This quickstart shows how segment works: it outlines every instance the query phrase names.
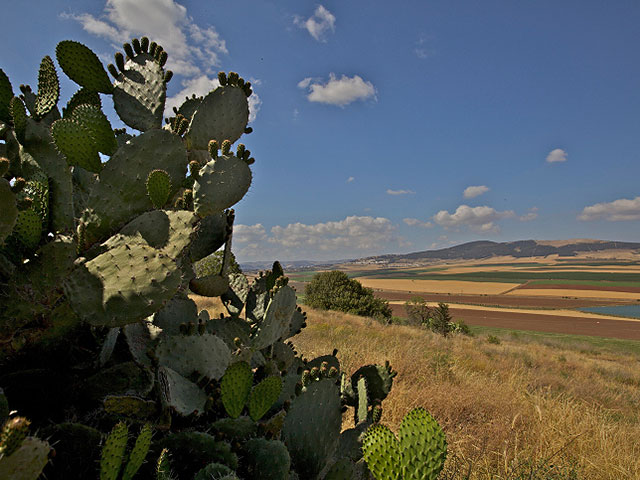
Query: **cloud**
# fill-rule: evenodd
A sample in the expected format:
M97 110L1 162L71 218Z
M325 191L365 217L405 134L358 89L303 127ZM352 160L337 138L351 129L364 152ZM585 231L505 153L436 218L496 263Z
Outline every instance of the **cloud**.
M550 152L546 158L547 163L554 163L563 162L567 161L568 153L562 149L555 149Z
M387 189L386 192L389 195L399 195L414 194L417 192L410 190L397 190Z
M502 219L514 217L515 213L511 210L501 212L497 211L493 208L486 206L470 207L466 205L460 205L452 215L446 210L439 211L433 218L434 222L446 228L466 226L474 230L484 232L497 231L498 228L495 222Z
M372 83L368 81L364 81L360 76L355 75L351 78L345 75L338 79L335 74L330 73L329 81L323 84L320 80L316 80L309 77L304 79L298 83L298 87L302 89L308 89L310 93L306 96L309 101L340 106L344 106L358 100L365 100L369 98L375 98L376 91Z
M433 227L433 225L430 221L424 222L415 218L405 218L404 217L403 222L409 226L415 226L423 228L429 228Z
M305 20L299 16L294 16L294 24L301 28L305 28L316 41L326 42L326 32L335 32L335 23L336 17L328 10L324 6L319 5L312 16Z
M429 58L435 54L435 50L427 45L427 40L431 39L425 35L420 35L415 45L414 52L418 58L423 59Z
M252 226L235 225L233 238L234 250L244 261L255 260L263 260L271 258L293 259L316 258L332 259L365 256L379 253L379 250L390 244L402 246L404 241L395 235L396 228L389 219L381 217L363 216L349 216L342 220L318 223L317 224L291 223L285 226L273 226L268 234L260 223Z
M348 176L347 183L350 183L354 181L356 179L352 176L350 176L349 178Z
M213 26L204 27L199 25L188 15L186 7L172 0L107 0L103 13L98 19L89 13L73 14L64 14L63 17L72 19L80 23L87 32L107 39L119 46L123 42L137 36L146 35L152 40L163 46L169 55L166 67L176 74L188 76L198 76L204 73L212 74L211 68L220 65L220 56L228 54L227 45Z
M619 199L612 202L604 203L598 203L584 208L578 219L585 221L599 220L616 221L621 221L640 220L640 196L633 199Z
M529 213L523 215L519 217L519 220L524 222L531 221L537 218L538 216L538 207L533 207L529 209Z
M463 193L464 198L474 198L483 194L489 191L490 190L487 186L483 185L479 185L481 186L470 186L465 189Z

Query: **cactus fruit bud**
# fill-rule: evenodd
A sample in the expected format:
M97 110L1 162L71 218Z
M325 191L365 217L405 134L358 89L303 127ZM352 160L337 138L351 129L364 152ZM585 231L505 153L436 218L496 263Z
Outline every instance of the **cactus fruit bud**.
M33 204L33 199L30 197L24 197L26 198L18 199L16 205L19 211L21 211L29 209Z
M206 331L206 324L203 322L199 322L198 325L198 332L200 335L204 335Z
M210 155L214 159L218 157L219 145L217 141L218 140L210 140L208 144L208 151Z
M225 72L224 71L220 71L219 73L218 71L218 79L221 86L226 86L227 84L227 77Z
M164 82L165 84L170 82L173 76L173 71L169 70L167 70L164 76Z
M234 72L229 72L228 77L228 83L233 86L236 86L238 81L239 77L238 73Z
M189 169L190 173L194 178L198 177L201 166L198 161L193 160L189 162Z
M182 117L179 122L177 134L180 136L185 135L183 134L187 131L189 124L189 120L183 116L180 117Z
M310 372L310 376L313 380L317 380L319 378L320 372L319 368L317 367L313 367Z
M135 55L131 45L129 42L123 44L123 48L128 58L132 59Z
M23 417L15 417L7 420L0 434L0 459L4 456L9 456L21 446L28 433L29 429L30 421Z
M14 183L11 188L12 192L17 194L18 193L22 191L26 184L26 180L21 177L19 177L15 179Z
M374 423L379 423L381 419L382 415L382 407L379 405L375 405L372 409L372 419Z
M311 377L310 372L309 370L304 370L303 374L302 372L301 381L303 386L307 386L311 381Z
M244 130L245 135L246 134L249 134L253 132L253 128L251 127L246 127Z
M244 88L245 84L245 83L244 79L240 77L237 82L237 86L240 88Z
M332 366L329 370L328 373L328 377L330 378L337 377L338 371L336 367Z
M9 170L10 164L9 160L5 157L0 157L0 177L4 177L8 172Z
M125 70L125 61L124 56L121 51L120 53L119 51L115 53L114 58L117 68L122 72L126 71Z
M223 155L227 155L230 153L231 143L229 140L225 140L222 142L221 151Z
M111 63L109 63L107 67L107 69L111 75L115 78L119 77L119 73L115 66Z
M168 56L167 52L163 50L160 54L158 58L158 63L159 61L160 66L164 66L166 64L168 57Z
M144 36L140 39L140 47L142 51L146 53L148 51L149 45L149 41L148 37Z
M235 337L234 340L234 346L235 344L236 348L240 348L242 347L242 343L240 338L239 337Z
M147 193L151 201L155 208L160 208L165 205L169 197L172 188L170 175L166 171L157 169L152 171L148 176L146 184L147 189Z
M238 144L237 148L236 155L238 158L243 158L246 150L246 148L244 144Z
M196 326L195 326L194 322L188 322L187 327L187 333L188 335L192 335L195 334L196 330Z
M156 42L154 41L152 42L151 42L149 47L149 51L148 53L153 56L155 55L156 50L158 46Z
M142 53L141 45L139 39L135 38L133 38L131 43L132 43L135 53L139 54Z

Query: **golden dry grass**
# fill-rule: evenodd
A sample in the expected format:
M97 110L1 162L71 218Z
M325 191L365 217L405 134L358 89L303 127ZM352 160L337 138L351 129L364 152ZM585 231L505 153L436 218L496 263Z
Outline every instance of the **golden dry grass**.
M526 465L541 463L576 469L579 479L639 479L640 473L640 358L621 354L601 353L506 339L499 344L491 344L484 338L455 337L445 338L414 327L381 325L369 319L339 313L309 311L307 329L292 339L298 350L308 358L329 353L336 347L344 371L350 374L361 365L389 360L398 373L391 393L383 404L383 421L394 429L409 410L417 406L425 406L446 430L450 453L445 470L450 478L465 478L450 472L464 470L470 465L472 479L545 478L551 477L517 477L527 470Z

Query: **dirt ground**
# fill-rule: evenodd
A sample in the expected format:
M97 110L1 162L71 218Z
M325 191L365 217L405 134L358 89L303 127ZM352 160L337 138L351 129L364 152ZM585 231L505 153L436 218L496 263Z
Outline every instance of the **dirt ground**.
M520 330L530 330L542 332L561 333L576 335L586 335L613 338L640 340L640 322L636 321L601 319L577 316L573 317L563 316L546 313L520 313L482 310L458 309L451 307L450 312L455 322L461 320L470 325L477 325ZM404 305L391 305L393 314L402 317L406 316Z

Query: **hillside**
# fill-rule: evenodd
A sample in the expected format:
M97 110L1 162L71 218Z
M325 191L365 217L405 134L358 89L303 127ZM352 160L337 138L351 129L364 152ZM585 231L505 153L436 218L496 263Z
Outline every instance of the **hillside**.
M436 260L468 260L507 256L516 258L535 257L543 257L551 255L556 255L560 257L574 257L580 255L608 252L615 257L617 253L629 252L640 253L640 243L608 241L585 239L575 239L577 240L553 241L547 241L525 240L509 242L476 241L442 249L413 252L414 253L369 257L360 261L367 263Z

